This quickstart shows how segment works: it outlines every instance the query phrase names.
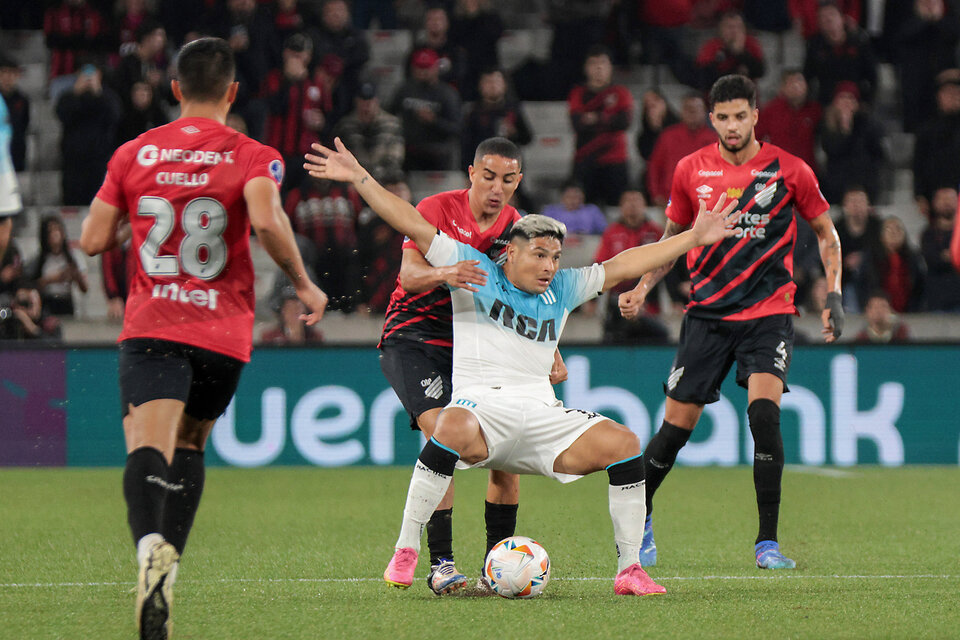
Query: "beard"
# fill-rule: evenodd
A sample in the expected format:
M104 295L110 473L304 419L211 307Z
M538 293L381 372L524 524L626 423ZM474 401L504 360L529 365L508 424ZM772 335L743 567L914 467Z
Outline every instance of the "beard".
M754 132L752 128L748 135L744 137L739 145L734 146L728 145L723 137L720 138L720 143L728 152L737 153L741 151L753 141L754 137Z

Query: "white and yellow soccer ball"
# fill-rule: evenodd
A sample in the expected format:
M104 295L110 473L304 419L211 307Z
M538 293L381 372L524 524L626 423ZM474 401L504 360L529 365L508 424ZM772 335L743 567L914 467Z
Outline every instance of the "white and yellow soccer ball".
M549 580L551 567L549 556L543 546L531 538L523 536L512 536L501 541L491 549L485 560L483 574L494 592L505 598L532 598L541 594Z

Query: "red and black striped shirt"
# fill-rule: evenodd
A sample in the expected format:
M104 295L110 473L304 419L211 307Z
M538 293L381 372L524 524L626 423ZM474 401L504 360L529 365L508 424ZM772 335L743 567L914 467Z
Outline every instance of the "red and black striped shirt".
M403 340L420 342L452 348L453 333L452 322L452 309L449 289L442 285L425 292L410 293L403 290L399 278L389 303L379 346ZM431 224L452 238L469 245L484 253L494 260L501 254L508 241L508 235L514 222L521 218L514 206L505 206L492 226L484 231L479 229L468 202L468 188L440 193L423 199L417 207L422 216ZM417 248L414 242L405 238L403 249Z
M705 147L683 158L677 165L666 214L669 219L685 227L692 224L699 209L699 201L703 199L711 210L721 194L737 199L740 217L736 225L737 235L717 243L689 251L686 255L692 286L687 312L696 317L729 320L744 320L779 314L795 314L795 284L793 280L793 252L796 239L796 223L793 211L808 221L825 213L830 208L820 191L816 177L808 165L798 158L769 143L764 143L756 156L742 165L734 165L721 158L718 143Z

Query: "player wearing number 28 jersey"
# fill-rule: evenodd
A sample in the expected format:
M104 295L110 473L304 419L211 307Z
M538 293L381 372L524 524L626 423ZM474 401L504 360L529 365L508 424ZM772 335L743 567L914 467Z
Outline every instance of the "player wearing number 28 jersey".
M202 495L205 476L203 450L210 431L234 395L243 365L250 358L254 309L253 272L249 244L251 227L268 253L281 267L310 313L302 317L311 325L323 314L327 296L309 280L278 194L284 170L279 154L224 125L239 85L234 81L235 64L229 44L218 38L201 38L181 48L172 93L181 103L181 117L170 124L151 130L118 149L108 166L108 174L83 223L80 245L91 256L112 248L129 231L138 260L126 306L118 367L124 431L128 454L123 479L123 490L140 569L135 613L141 639L166 640L169 636L173 581Z
M209 118L182 118L151 130L119 147L110 162L106 179L96 197L129 212L133 246L139 248L140 262L130 286L121 341L131 338L160 338L204 348L248 362L250 358L254 312L253 269L249 247L250 225L243 192L244 184L261 175L280 185L284 169L279 153Z

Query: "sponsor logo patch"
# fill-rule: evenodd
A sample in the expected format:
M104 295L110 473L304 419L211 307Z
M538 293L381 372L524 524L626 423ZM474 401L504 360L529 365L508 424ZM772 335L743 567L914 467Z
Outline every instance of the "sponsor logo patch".
M269 170L271 175L278 185L281 185L284 175L284 170L283 165L281 161L274 159L269 165Z

